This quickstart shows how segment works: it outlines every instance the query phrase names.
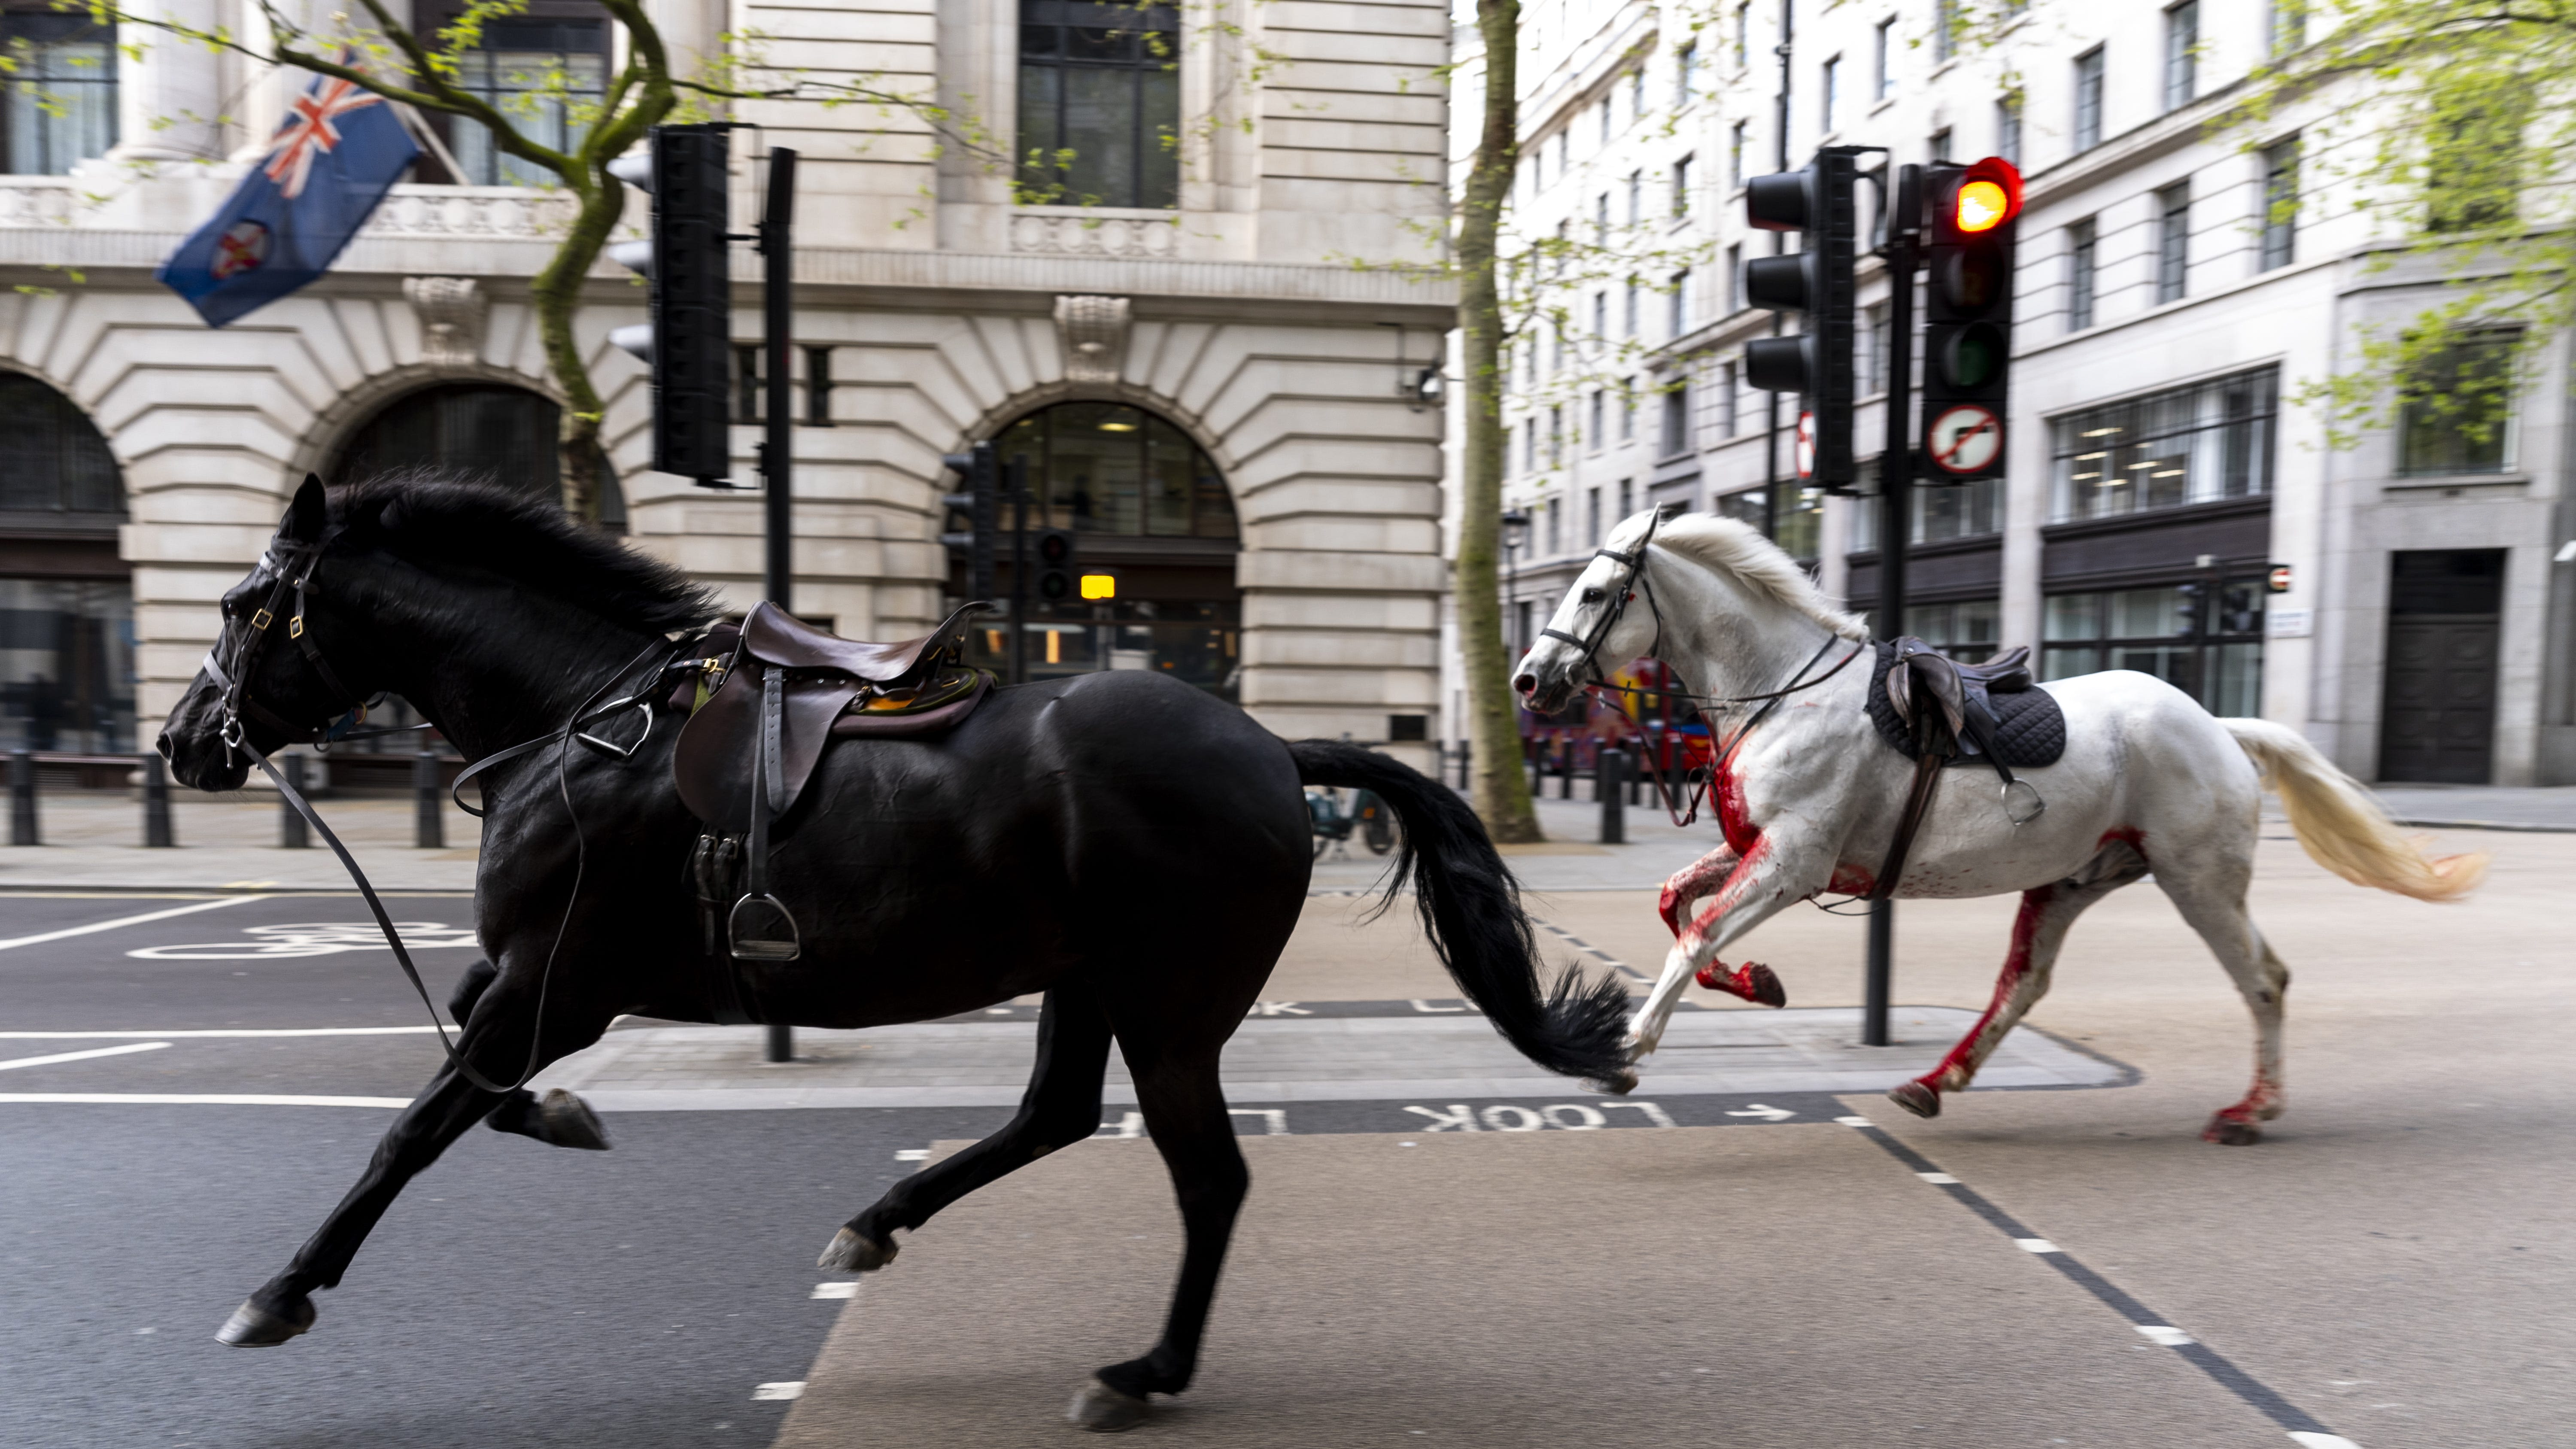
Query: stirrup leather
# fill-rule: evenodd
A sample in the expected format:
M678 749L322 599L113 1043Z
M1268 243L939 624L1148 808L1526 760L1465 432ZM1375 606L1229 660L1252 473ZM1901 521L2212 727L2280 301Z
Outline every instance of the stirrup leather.
M767 889L769 830L772 814L783 806L785 789L782 732L784 670L773 664L763 665L760 725L757 738L749 831L744 853L744 889L728 913L726 934L729 953L734 959L773 962L795 961L801 954L801 934L788 907ZM755 908L746 920L746 906Z

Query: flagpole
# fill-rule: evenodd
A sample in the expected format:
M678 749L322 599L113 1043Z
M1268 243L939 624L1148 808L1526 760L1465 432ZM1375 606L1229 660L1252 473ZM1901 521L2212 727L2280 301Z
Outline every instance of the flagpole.
M416 109L408 103L391 102L408 129L433 156L454 180L455 184L467 184L463 170L444 142Z

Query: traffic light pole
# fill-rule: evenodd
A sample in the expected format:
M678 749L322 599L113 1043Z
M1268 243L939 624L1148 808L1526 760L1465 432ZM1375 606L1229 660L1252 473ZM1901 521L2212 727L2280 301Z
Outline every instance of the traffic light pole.
M1013 513L1012 557L1013 569L1009 614L1010 642L1008 653L1009 683L1018 684L1027 679L1027 618L1029 597L1028 516L1031 499L1028 487L1029 463L1025 453L1013 457L1006 473L1012 497Z
M1914 294L1921 220L1920 167L1908 164L1897 168L1886 256L1890 289L1888 380L1886 391L1884 441L1881 455L1879 575L1874 634L1885 641L1903 633L1915 439L1912 419ZM1869 917L1862 1032L1863 1046L1889 1046L1893 964L1894 900L1872 901Z
M1775 106L1775 172L1788 172L1793 48L1793 7L1784 0L1780 8L1780 36L1775 50L1780 70ZM1777 392L1768 392L1765 404L1765 483L1762 502L1762 535L1776 542L1778 536L1780 477L1778 454L1780 398ZM1775 233L1772 238L1772 256L1785 252L1786 237ZM1774 312L1769 335L1778 338L1783 332L1782 317Z
M792 614L793 467L792 320L792 231L797 151L774 147L770 149L766 201L757 243L764 260L764 350L767 367L764 441L761 451L765 521L765 598ZM766 1059L776 1064L793 1059L792 1027L774 1022L767 1027Z

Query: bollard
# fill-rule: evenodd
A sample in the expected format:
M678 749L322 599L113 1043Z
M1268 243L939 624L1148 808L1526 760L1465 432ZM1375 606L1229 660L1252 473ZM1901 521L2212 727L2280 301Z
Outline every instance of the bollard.
M40 843L39 834L35 762L31 752L21 749L10 753L11 841L12 846L35 846Z
M308 830L304 817L281 791L280 848L297 849L309 848ZM283 760L283 776L287 785L299 796L306 794L306 757L300 754L287 754Z
M1559 798L1569 800L1573 798L1573 784L1575 773L1576 748L1574 740L1570 737L1563 742L1558 761Z
M785 1024L771 1023L767 1028L765 1059L771 1063L784 1063L793 1060L792 1026Z
M416 801L416 849L444 849L443 822L439 799L440 772L436 752L424 747L414 756L413 783Z
M1624 822L1625 792L1622 787L1625 782L1627 757L1624 751L1605 747L1598 754L1596 765L1596 791L1601 803L1599 842L1603 844L1626 844Z
M1462 739L1458 744L1459 791L1464 792L1472 790L1472 740Z
M146 848L172 848L176 845L171 812L168 777L163 759L156 752L141 755L143 782L143 843Z

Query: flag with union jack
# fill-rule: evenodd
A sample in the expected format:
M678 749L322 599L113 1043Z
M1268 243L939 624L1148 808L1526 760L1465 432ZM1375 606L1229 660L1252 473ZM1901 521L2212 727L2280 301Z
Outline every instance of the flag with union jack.
M247 174L227 202L162 264L157 278L191 304L210 326L223 326L313 281L329 267L419 153L391 103L348 80L317 75L311 87L294 99L266 157Z

